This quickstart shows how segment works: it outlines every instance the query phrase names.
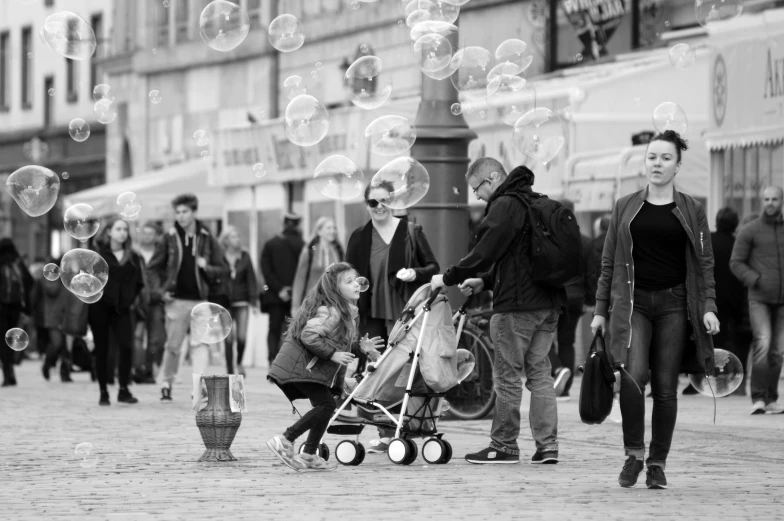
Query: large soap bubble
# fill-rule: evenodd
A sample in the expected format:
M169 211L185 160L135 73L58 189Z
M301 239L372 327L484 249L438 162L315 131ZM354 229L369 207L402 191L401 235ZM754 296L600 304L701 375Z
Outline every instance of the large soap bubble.
M503 66L503 74L509 74L516 75L525 71L532 63L534 58L525 42L518 39L508 39L501 43L495 51L496 64Z
M652 118L655 129L659 132L663 132L667 130L674 130L680 134L684 134L688 127L688 120L685 111L677 104L673 102L664 102L657 106L654 110Z
M404 209L413 206L425 196L429 188L430 183L429 174L422 164L410 157L401 157L391 161L382 167L374 176L371 181L371 187L383 188L392 187L389 200L383 204L393 209Z
M453 24L445 22L435 21L424 21L426 22L421 22L412 27L410 34L411 41L415 42L423 36L427 34L437 34L446 38L458 33L458 28Z
M361 195L364 189L364 174L354 161L342 155L332 155L323 160L316 168L314 176L317 190L324 195L332 199L344 201L353 199Z
M497 76L488 82L486 91L488 98L496 94L503 95L511 95L522 90L525 86L527 82L525 79L519 76L509 75L502 74Z
M673 46L669 51L669 59L673 66L680 69L687 68L694 64L696 60L696 53L688 43L680 43Z
M329 129L329 116L327 110L321 102L312 96L303 93L291 100L286 109L284 117L284 127L286 135L291 142L300 146L311 146L321 141L326 135Z
M290 14L282 14L274 19L270 24L268 34L269 40L273 47L282 52L291 52L297 50L303 45L305 38L304 30L300 21L294 16Z
M467 97L476 99L485 97L487 85L487 77L490 70L493 59L491 53L487 50L481 47L467 47L457 51L452 58L452 67L456 67L456 71L450 78L455 88Z
M83 203L79 203L71 206L64 212L63 217L64 228L67 233L74 238L81 241L85 241L97 233L100 223L99 219L93 208L89 204Z
M416 4L416 9L410 10L409 8L413 3L409 3L406 10L411 12L407 13L406 24L410 27L414 27L416 24L427 21L436 21L449 23L453 23L457 20L460 10L458 6L437 0L419 0Z
M727 21L732 20L740 16L743 10L743 0L695 0L695 15L698 23L703 26L707 26L709 23L717 21Z
M40 216L46 213L55 205L60 187L60 178L51 170L42 166L30 165L21 168L12 173L6 181L6 190L26 214L32 217Z
M234 2L223 0L214 0L205 7L200 15L199 24L201 37L209 47L222 52L227 52L237 47L246 37L250 28L250 20L246 11Z
M565 133L562 123L556 114L548 108L540 107L525 113L515 124L513 134L513 142L520 152L542 164L546 164L554 159L565 143Z
M292 75L285 79L283 83L283 90L289 100L290 100L299 95L306 93L306 88L305 84L303 80L300 76L296 75Z
M81 118L75 118L70 121L69 126L69 134L75 142L83 142L89 138L91 132L89 124L85 120Z
M99 84L94 87L93 92L93 100L96 102L102 99L106 99L111 102L115 102L115 96L111 88L108 84Z
M452 47L448 39L436 33L430 33L423 36L414 43L413 48L416 55L420 70L425 73L437 71L449 66L453 55Z
M365 136L369 143L371 151L376 154L384 156L394 156L404 153L412 147L416 139L416 127L405 117L397 115L388 115L377 118L368 125L365 131Z
M689 379L691 383L698 392L708 396L723 397L732 393L740 387L744 374L743 366L737 356L730 352L722 349L714 349L714 371L711 375L699 374L690 374Z
M53 263L49 263L44 266L42 271L44 278L50 281L54 281L60 278L60 267Z
M533 83L526 83L523 88L515 92L514 98L510 98L503 106L501 110L501 117L503 122L508 125L513 127L522 115L536 108L536 91ZM495 95L495 99L504 100L506 91L503 89L499 89Z
M142 206L140 198L134 192L122 192L117 198L116 202L117 210L121 217L126 220L134 220L138 219Z
M29 336L22 328L11 328L5 334L5 342L13 351L23 351L29 344Z
M105 292L102 290L97 293L97 294L87 297L77 296L77 298L83 302L88 304L92 304L99 301Z
M116 120L117 112L113 102L105 98L96 102L93 108L93 112L96 120L103 124L108 124Z
M391 84L379 81L380 75L383 68L382 60L375 56L365 56L356 60L347 70L345 74L345 83L347 87L349 99L357 106L364 109L371 110L381 107L388 99L391 93Z
M62 257L60 265L60 279L64 286L78 297L90 297L101 291L108 281L109 271L108 264L97 252L81 248L76 248L69 251Z
M218 304L210 303L205 303L197 304L191 311L190 331L193 339L199 342L210 344L221 342L228 336L232 328L232 319L228 311Z
M43 35L48 45L60 55L73 60L87 60L94 54L96 47L96 38L91 25L78 15L68 11L61 11L50 15L45 19L43 27Z

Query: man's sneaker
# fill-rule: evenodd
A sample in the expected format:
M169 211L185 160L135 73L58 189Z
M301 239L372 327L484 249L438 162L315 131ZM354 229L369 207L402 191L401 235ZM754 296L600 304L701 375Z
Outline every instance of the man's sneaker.
M163 403L167 403L172 402L171 389L170 387L162 387L161 390L161 396L160 401Z
M469 463L478 464L514 464L519 463L519 455L514 455L503 452L491 447L485 449L476 453L467 454L465 458Z
M127 388L121 388L118 393L117 400L119 403L123 403L132 404L138 403L139 400L133 396Z
M768 414L780 414L784 413L784 406L781 405L776 402L771 402L765 406L765 412Z
M312 470L331 471L337 469L337 462L333 461L326 461L318 455L314 454L301 453L295 456L294 461L302 466L302 470Z
M389 447L389 443L391 440L385 438L380 440L370 440L370 448L366 451L369 453L386 453Z
M300 462L296 461L293 449L293 444L287 440L284 436L275 436L266 443L268 447L278 459L286 465L294 470L300 470L305 467Z
M643 470L644 466L642 461L638 461L635 456L629 456L624 465L618 481L621 487L630 488L636 485L639 475Z
M752 406L751 415L755 415L764 414L767 412L765 403L762 401L755 401Z
M569 393L565 393L565 394L556 397L557 402L567 402L571 400Z
M556 397L563 395L567 384L572 373L570 369L564 367L560 367L556 372L554 379L554 385L555 393Z
M531 459L531 464L558 464L558 451L540 451L538 449Z
M658 466L649 466L647 470L646 484L649 489L667 489L667 481L662 467Z

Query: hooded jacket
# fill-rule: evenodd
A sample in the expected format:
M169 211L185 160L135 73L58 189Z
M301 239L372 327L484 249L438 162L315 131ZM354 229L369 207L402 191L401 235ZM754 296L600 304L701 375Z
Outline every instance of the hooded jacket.
M759 218L749 223L738 232L732 252L730 263L731 270L749 289L749 300L770 304L784 304L784 277L781 272L784 267L784 218L780 213L774 217L770 217L764 214Z
M458 284L469 278L481 276L487 289L493 288L493 311L499 313L533 311L555 308L559 309L565 304L565 292L563 288L551 289L534 283L530 274L531 233L527 223L527 209L514 194L526 196L532 194L531 183L534 174L526 167L521 166L514 169L491 196L485 209L485 215L477 230L476 246L457 264L447 269L443 281L448 286Z

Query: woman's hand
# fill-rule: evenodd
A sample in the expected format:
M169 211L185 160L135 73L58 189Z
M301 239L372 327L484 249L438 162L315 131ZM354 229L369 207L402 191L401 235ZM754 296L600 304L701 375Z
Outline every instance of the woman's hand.
M720 329L720 324L718 319L713 312L706 312L703 317L703 322L705 327L708 334L713 335L719 333Z
M359 344L361 350L365 353L371 352L380 348L384 348L384 340L379 336L375 337L371 339L367 333L362 339L361 337Z
M354 360L354 356L351 352L336 351L331 357L331 361L335 362L341 365L346 366L350 364Z
M590 326L592 334L596 335L597 331L601 329L602 333L602 337L606 335L606 317L599 315L595 315L592 321Z
M413 282L416 278L416 273L414 269L408 268L401 268L396 275L397 278L404 282Z

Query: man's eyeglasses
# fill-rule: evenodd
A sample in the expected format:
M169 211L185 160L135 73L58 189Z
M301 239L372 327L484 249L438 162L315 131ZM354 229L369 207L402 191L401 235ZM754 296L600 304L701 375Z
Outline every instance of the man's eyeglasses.
M490 178L486 178L474 188L473 187L473 191L475 195L476 196L479 189L483 184L488 183L491 181Z
M388 204L389 201L387 199L379 200L373 199L369 199L365 202L369 208L374 209L376 208L380 205L384 205Z

